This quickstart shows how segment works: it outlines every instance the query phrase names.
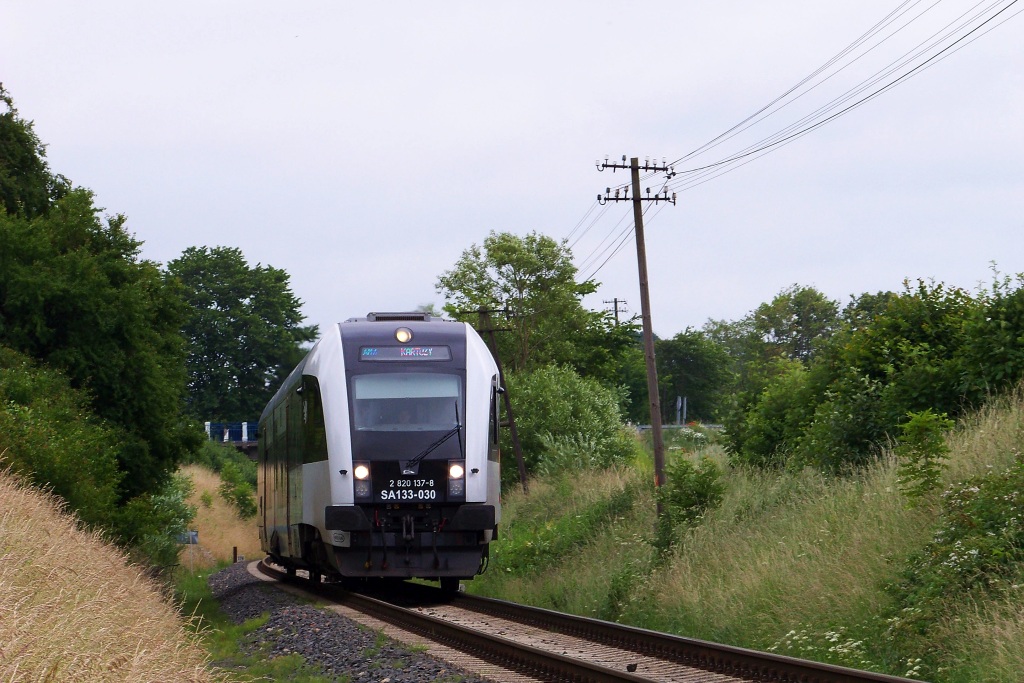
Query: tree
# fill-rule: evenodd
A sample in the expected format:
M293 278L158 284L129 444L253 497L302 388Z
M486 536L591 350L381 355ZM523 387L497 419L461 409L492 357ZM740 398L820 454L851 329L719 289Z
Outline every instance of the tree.
M1004 391L1020 382L1024 374L1024 274L1019 274L1014 278L1000 275L993 266L994 280L989 290L978 292L979 304L965 322L966 347L963 353L964 390L968 400L979 404L993 392Z
M119 215L99 220L91 191L74 187L34 218L0 212L0 343L64 371L73 387L87 390L97 415L126 429L127 435L118 454L119 467L125 473L120 492L123 500L161 488L184 453L198 443L190 427L180 419L185 382L183 341L178 330L186 312L175 283L169 282L154 263L138 259L140 243L125 230L125 218Z
M34 131L32 122L21 119L10 95L0 83L0 101L7 110L0 115L0 201L7 213L31 218L44 214L49 208L52 202L64 195L69 189L69 182L61 176L52 175L45 160L45 148Z
M689 328L668 340L657 340L655 344L659 383L661 387L664 418L671 419L676 397L687 397L688 417L709 420L717 416L721 397L727 389L732 379L730 369L731 361L725 349L701 331Z
M916 288L907 283L902 294L864 295L848 307L844 324L826 342L817 347L809 363L781 358L775 365L788 371L771 375L762 392L748 395L727 423L733 454L740 460L758 464L787 462L794 466L812 465L830 471L844 471L868 462L879 448L896 437L906 414L930 410L955 417L964 411L964 357L970 337L967 333L968 321L978 320L985 307L961 289L918 281Z
M191 414L203 420L243 420L258 416L280 382L302 357L301 345L316 339L318 332L317 325L302 326L301 301L290 291L288 273L272 266L248 266L240 249L228 247L190 247L178 258L167 264L167 271L183 285L189 313L181 328L188 345L188 403Z
M495 327L508 327L510 333L498 337L499 352L507 370L516 371L551 363L572 362L587 328L603 317L585 309L581 303L582 297L595 291L597 286L593 281L575 282L576 270L567 245L533 231L524 237L492 231L480 246L474 244L463 253L452 269L444 272L437 280L436 287L446 298L445 312L457 319L479 325L478 310L489 311Z
M812 355L818 342L829 337L838 324L838 305L813 287L804 287L794 284L781 292L769 303L761 304L753 313L753 327L774 354L797 360L807 361Z
M185 386L184 343L179 331L186 310L178 286L153 263L139 258L140 243L126 231L124 215L100 218L90 190L72 187L65 178L51 173L44 159L45 148L28 123L19 118L9 95L0 86L0 100L8 110L0 115L0 395L4 406L0 413L0 456L29 479L63 497L85 523L101 525L109 538L141 550L160 566L173 562L178 549L172 532L184 528L190 513L172 475L183 456L201 444L201 432L181 416Z

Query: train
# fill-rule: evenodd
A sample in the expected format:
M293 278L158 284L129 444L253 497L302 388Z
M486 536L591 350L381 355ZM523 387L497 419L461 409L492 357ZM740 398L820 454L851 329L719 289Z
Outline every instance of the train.
M483 340L470 325L423 313L373 313L330 326L281 385L263 411L258 424L258 529L262 551L291 574L302 568L315 580L424 579L437 582L447 592L486 570L490 544L497 536L500 519L499 395L503 392L497 363Z

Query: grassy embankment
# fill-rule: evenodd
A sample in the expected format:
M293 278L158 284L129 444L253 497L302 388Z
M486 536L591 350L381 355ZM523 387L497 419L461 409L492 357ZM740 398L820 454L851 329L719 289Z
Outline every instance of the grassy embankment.
M196 465L183 469L196 485L189 502L199 508L193 527L199 530L200 545L183 548L177 579L177 605L167 595L163 585L149 578L141 568L131 565L124 554L92 533L82 530L74 517L65 513L58 500L0 471L0 681L186 681L200 683L219 681L285 680L300 683L322 683L327 680L312 673L299 656L268 658L241 654L239 643L267 622L265 616L237 626L225 618L211 599L205 577L231 559L233 547L248 558L260 556L254 521L243 521L218 492L220 481L216 474Z
M193 482L194 489L187 502L196 508L197 512L191 528L199 531L197 546L186 546L180 555L181 566L195 570L208 569L217 565L231 562L236 548L239 556L249 559L259 559L261 555L255 519L241 520L235 508L228 504L218 492L222 481L217 474L200 465L188 465L179 470Z
M531 494L505 496L502 538L493 546L490 571L469 584L472 592L694 637L893 674L947 682L1024 681L1024 570L1011 564L1003 585L997 576L984 586L968 576L972 590L959 592L953 583L938 600L939 607L921 638L897 634L897 622L907 616L893 588L940 527L941 494L912 507L898 489L896 464L888 458L854 477L835 479L812 472L769 472L730 468L721 447L677 447L669 450L669 458L709 456L723 466L726 491L721 506L684 534L673 550L663 555L654 548L654 504L648 484L653 473L647 460L615 472L587 472L531 481ZM1020 399L992 405L951 437L946 484L1005 469L1024 448L1024 403Z
M206 668L208 655L158 585L139 568L129 564L125 555L96 536L81 529L73 518L63 513L55 498L25 486L0 471L0 658L0 681L187 681L200 682L222 680Z

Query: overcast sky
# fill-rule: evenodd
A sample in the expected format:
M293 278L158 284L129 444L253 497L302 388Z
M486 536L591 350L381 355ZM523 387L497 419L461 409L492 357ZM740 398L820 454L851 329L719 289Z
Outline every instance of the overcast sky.
M368 312L444 303L434 287L437 277L491 230L570 237L580 270L603 284L588 306L618 297L639 313L636 257L632 241L609 259L600 249L632 225L626 202L593 210L597 193L627 176L596 171L594 160L609 155L680 159L786 92L903 4L907 14L871 42L868 54L761 124L701 156L678 163L677 171L715 162L781 129L855 86L971 8L975 0L830 0L504 3L174 2L0 0L0 79L46 144L50 168L93 190L107 213L125 213L148 258L165 264L190 246L238 246L249 261L286 269L309 322L324 325ZM886 93L766 156L678 194L678 204L650 207L646 228L654 329L663 338L712 318L736 320L792 283L814 286L838 301L866 291L900 290L904 278L930 278L971 289L991 280L991 261L1005 274L1024 273L1024 22L1012 0L993 0L976 7L1007 10L984 28L1008 21Z

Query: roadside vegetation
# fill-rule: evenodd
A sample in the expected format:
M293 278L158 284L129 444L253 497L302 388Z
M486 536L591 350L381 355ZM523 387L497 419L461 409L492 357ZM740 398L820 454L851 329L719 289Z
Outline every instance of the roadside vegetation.
M706 443L668 450L669 472L685 472L683 479L669 477L668 489L684 489L688 496L664 498L667 518L676 520L671 548L664 547L664 527L656 522L654 497L646 483L653 472L647 459L609 470L564 472L532 481L530 495L512 491L504 500L504 532L493 546L489 572L467 585L472 592L683 635L799 657L937 682L1019 681L1024 668L1024 580L1021 491L1024 484L1024 397L995 401L943 438L950 451L937 488L915 499L900 490L900 460L889 450L855 473L839 477L813 469L764 469L734 463L712 431ZM710 492L705 477L695 474L701 462L713 462L720 473ZM707 503L699 515L692 514L694 499ZM683 511L671 501L685 500Z

